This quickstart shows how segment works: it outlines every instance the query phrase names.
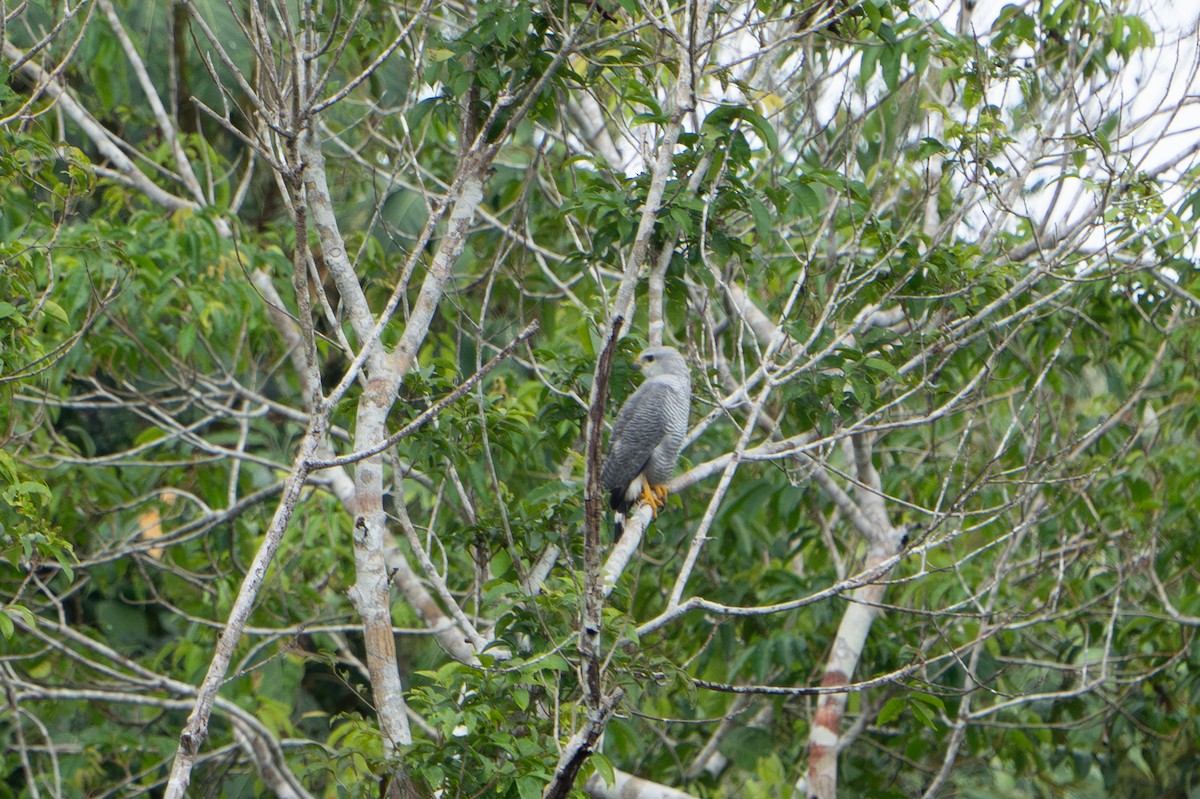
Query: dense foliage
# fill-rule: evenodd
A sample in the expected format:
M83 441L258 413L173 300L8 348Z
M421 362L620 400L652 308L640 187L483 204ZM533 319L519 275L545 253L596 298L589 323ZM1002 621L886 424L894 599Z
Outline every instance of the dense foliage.
M0 611L0 796L130 796L176 789L199 685L221 686L190 780L194 795L537 797L557 788L595 797L634 774L645 797L670 786L699 797L1190 796L1197 792L1200 584L1191 555L1200 544L1200 339L1194 230L1200 210L1195 154L1172 151L1174 102L1145 106L1127 86L1169 42L1121 0L1040 0L973 12L902 0L691 3L573 2L144 4L99 1L19 6L0 27ZM693 431L666 511L634 517L625 561L606 521L600 553L585 552L587 418L597 391L615 408L638 382L629 364L644 345L666 341L693 365ZM597 364L618 319L621 333L610 382L597 384ZM589 599L603 594L600 653L588 649ZM377 599L396 650L379 649Z

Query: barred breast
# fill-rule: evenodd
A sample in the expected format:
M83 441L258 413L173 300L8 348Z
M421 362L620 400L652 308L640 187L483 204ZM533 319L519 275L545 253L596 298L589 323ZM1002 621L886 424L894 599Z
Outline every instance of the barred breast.
M690 408L690 381L674 376L664 376L656 379L671 382L673 390L666 394L663 405L664 419L663 437L653 451L645 471L647 477L652 484L661 485L669 482L674 473L676 465L688 428Z

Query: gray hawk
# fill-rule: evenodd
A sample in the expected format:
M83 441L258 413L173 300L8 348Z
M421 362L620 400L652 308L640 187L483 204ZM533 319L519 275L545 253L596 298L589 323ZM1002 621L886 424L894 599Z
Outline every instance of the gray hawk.
M601 475L601 485L610 495L610 506L620 514L627 514L640 500L650 506L655 514L665 505L668 492L665 485L672 476L688 429L691 395L690 375L686 361L678 351L669 347L652 347L641 353L635 366L645 375L645 381L626 401L617 415Z

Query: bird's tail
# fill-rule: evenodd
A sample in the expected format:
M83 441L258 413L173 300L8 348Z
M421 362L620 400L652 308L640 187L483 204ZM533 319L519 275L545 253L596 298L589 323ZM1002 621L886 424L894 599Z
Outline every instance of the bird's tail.
M625 514L620 512L613 513L613 535L612 540L614 543L620 540L623 535L625 520Z

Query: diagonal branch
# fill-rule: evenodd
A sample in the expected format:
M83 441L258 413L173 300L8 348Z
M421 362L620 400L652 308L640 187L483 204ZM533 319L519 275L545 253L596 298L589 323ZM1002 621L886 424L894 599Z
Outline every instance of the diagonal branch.
M205 200L203 191L192 169L191 164L183 148L174 122L167 112L148 72L145 63L121 22L111 0L98 0L101 9L120 44L161 130L162 137L170 148L176 167L176 174L196 202L203 204Z
M583 726L571 737L563 751L556 766L553 780L544 791L543 799L566 799L570 794L582 765L594 750L601 735L615 712L619 703L624 696L624 689L617 688L610 694L604 696L598 706L588 711L587 719Z
M186 796L192 770L201 746L207 736L209 718L235 649L298 502L309 471L308 463L325 435L327 422L325 409L323 413L314 413L300 446L272 521L244 578L230 613L225 629L219 636L216 649L207 673L199 688L193 709L183 729L164 796L168 799L182 799Z
M504 360L509 357L516 348L538 331L540 323L534 320L487 363L439 401L424 411L398 431L387 438L363 450L331 458L313 461L310 465L314 470L318 470L347 465L373 456L385 451L411 435L431 421L447 407L460 399L471 390L489 373Z
M136 166L122 149L116 136L109 131L43 68L34 61L28 59L20 49L6 41L3 45L4 56L12 61L23 61L20 70L35 83L34 94L45 94L76 124L104 158L109 160L125 182L145 195L148 199L170 212L184 210L195 211L201 207L200 203L180 197L161 188Z

